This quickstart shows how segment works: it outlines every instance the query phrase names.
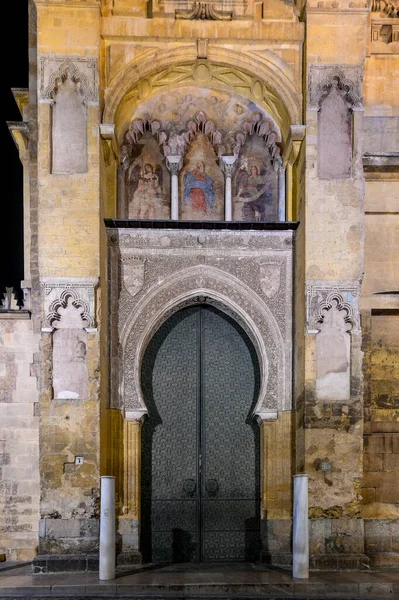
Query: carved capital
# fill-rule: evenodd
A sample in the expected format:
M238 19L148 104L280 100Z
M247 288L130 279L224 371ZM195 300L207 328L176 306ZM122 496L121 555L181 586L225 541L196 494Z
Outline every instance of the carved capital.
M225 175L225 177L229 177L231 178L233 173L236 166L237 157L235 156L221 156L220 159L222 169Z
M179 171L181 170L183 163L183 161L182 156L178 155L171 155L166 157L166 164L168 169L172 176L173 175L178 175Z

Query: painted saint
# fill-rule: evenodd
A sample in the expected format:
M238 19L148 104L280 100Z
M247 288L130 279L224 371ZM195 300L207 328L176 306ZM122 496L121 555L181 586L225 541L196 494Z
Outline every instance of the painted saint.
M205 161L199 160L196 167L190 171L186 172L184 176L184 189L183 202L189 204L194 212L198 212L209 213L214 205L216 200L216 197L214 189L214 180L206 173L205 166Z
M245 165L241 167L236 176L235 183L236 192L235 197L235 201L241 203L241 212L243 221L262 221L267 219L268 208L272 202L272 194L268 184L266 169L261 168L260 173L257 165L251 165L248 170Z
M134 205L137 218L152 219L156 218L157 209L162 201L162 169L160 165L153 166L151 163L146 163L142 166L136 165L133 170L130 179L130 202Z

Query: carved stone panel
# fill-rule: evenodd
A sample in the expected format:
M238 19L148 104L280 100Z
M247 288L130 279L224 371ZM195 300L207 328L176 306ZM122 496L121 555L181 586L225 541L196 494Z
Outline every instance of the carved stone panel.
M245 231L116 229L108 229L109 317L111 407L123 409L127 413L142 414L146 412L145 400L142 394L140 376L141 361L149 340L167 318L180 309L195 304L210 304L229 315L241 325L252 341L257 352L261 374L260 393L254 413L265 418L279 410L290 410L292 406L291 389L292 324L292 231ZM126 268L128 264L140 266L137 273L132 275L130 290L126 284Z
M75 277L67 278L65 277L53 278L46 277L41 279L42 297L42 318L43 330L48 331L52 331L60 320L63 313L68 315L63 320L68 319L68 327L72 328L81 327L90 329L95 327L95 289L98 282L98 278L83 278ZM78 309L76 312L65 311L71 305Z
M343 306L340 311L338 299L334 298L331 302L331 308L323 308L323 321L318 325L319 329L316 340L316 395L319 400L349 400L350 396L350 337L348 333L352 325L346 321L347 313Z
M338 301L338 308L345 311L345 322L351 324L351 329L352 333L358 333L360 329L359 302L359 283L352 281L334 281L308 280L306 289L307 301L307 329L308 333L318 333L320 330L320 325L323 321L324 315L323 310L331 308L333 300Z
M87 345L87 332L83 329L78 329L60 328L55 331L53 335L53 385L54 399L85 399L88 395Z
M42 101L50 101L54 99L54 93L59 83L68 73L72 79L79 82L81 93L86 102L91 103L98 102L98 67L97 60L93 57L71 56L40 56L40 80L39 99Z

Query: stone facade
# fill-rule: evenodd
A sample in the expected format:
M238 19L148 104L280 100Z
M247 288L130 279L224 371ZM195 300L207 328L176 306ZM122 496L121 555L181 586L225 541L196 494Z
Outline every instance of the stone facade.
M257 352L262 377L255 413L260 425L261 559L274 564L290 565L292 524L292 474L308 473L311 567L340 569L391 566L398 562L399 470L398 327L399 77L398 0L386 3L298 1L192 3L170 0L147 2L120 0L33 0L29 5L30 89L13 91L23 121L9 124L24 167L24 299L18 304L8 296L0 299L0 457L0 550L10 559L34 559L36 572L97 569L100 475L115 475L119 563L140 562L140 514L141 424L147 410L140 384L140 362L150 338L170 315L188 305L208 302L231 316L247 334Z

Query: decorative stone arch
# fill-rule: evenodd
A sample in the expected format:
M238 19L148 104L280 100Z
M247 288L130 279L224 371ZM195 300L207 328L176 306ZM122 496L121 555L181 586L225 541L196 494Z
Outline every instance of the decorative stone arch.
M291 124L301 123L301 100L290 75L288 67L284 70L279 62L279 57L271 55L261 59L253 55L243 55L231 49L220 48L210 51L207 60L197 59L195 46L189 46L157 52L157 68L154 69L153 54L131 61L112 81L112 87L106 101L103 116L103 123L115 123L119 140L124 137L123 123L128 122L128 114L123 114L122 101L127 95L139 103L157 94L163 89L181 87L189 84L230 90L237 89L237 93L256 101L259 105L272 115L283 132L283 137L287 140Z
M147 410L141 388L140 375L143 356L149 341L162 324L175 312L190 305L206 302L232 317L246 332L254 345L258 358L261 376L259 398L253 413L258 418L275 418L277 412L291 409L291 392L290 383L287 379L289 354L284 344L282 335L273 314L265 302L249 287L231 274L211 266L200 265L176 272L146 294L132 312L121 335L123 379L120 386L121 402L126 418L137 418L146 414Z
M69 77L75 84L79 84L79 92L82 97L84 102L93 102L97 100L97 93L96 88L97 84L95 76L96 62L93 58L84 60L80 57L64 58L57 60L57 70L52 63L56 60L46 56L41 58L41 84L40 91L41 99L50 100L54 101L55 96L59 85L65 81ZM45 77L47 65L52 66L53 70ZM82 72L85 67L87 73Z

